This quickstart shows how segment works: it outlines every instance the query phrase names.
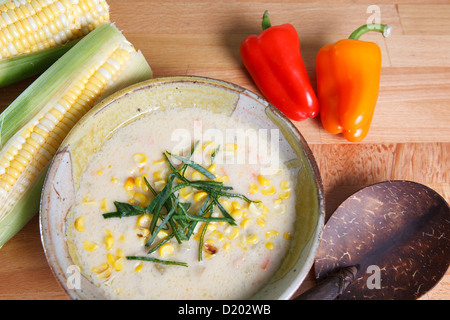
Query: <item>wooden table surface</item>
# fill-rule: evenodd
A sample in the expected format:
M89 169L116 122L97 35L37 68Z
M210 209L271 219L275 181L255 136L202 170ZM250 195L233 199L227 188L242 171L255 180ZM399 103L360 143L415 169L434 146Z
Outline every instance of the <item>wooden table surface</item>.
M366 23L374 13L380 13L381 22L392 25L392 35L385 39L379 34L366 34L363 39L377 42L382 49L383 61L379 98L370 132L362 143L349 143L341 136L328 134L317 119L310 119L296 124L310 146L317 160L325 188L327 218L344 199L360 188L383 180L400 179L415 181L433 188L449 202L450 194L450 39L447 32L450 27L450 2L435 0L379 0L373 8L374 1L353 0L321 1L288 0L280 1L259 0L240 0L232 1L200 0L181 1L171 0L135 0L129 1L109 0L111 19L132 43L143 52L154 72L154 77L181 75L193 75L211 77L231 82L254 91L259 92L243 67L239 54L240 43L247 35L259 33L262 13L268 8L273 25L292 23L299 32L303 57L312 81L315 86L315 56L322 45L347 37L357 27ZM40 240L37 214L19 233L0 249L0 299L69 299L51 273L45 258ZM13 101L33 80L26 80L0 90L0 111ZM421 299L450 299L450 270L442 280ZM311 271L298 292L302 292L315 284Z

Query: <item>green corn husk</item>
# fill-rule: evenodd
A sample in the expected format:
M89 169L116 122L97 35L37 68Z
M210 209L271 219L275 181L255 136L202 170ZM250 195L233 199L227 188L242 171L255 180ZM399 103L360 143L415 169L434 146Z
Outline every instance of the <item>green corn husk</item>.
M0 162L11 148L20 145L21 134L25 128L30 128L41 119L70 88L92 70L97 70L117 48L128 48L132 46L115 26L108 23L99 27L84 37L27 88L0 116ZM38 171L33 167L34 163L44 161L39 151L36 157L41 157L30 162L29 166L24 170L10 190L6 192L1 187L2 180L6 174L4 169L0 168L0 211L0 247L4 244L22 228L38 211L41 191L48 164ZM152 71L141 52L133 51L129 59L121 68L115 80L102 90L96 102L116 91L132 84L152 78Z

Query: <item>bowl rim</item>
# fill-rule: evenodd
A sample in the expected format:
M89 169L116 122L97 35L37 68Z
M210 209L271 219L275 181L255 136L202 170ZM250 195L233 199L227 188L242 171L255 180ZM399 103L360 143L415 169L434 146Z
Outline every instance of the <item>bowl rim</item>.
M300 287L307 275L312 269L314 262L316 252L317 252L325 223L325 205L324 188L320 171L313 153L306 140L298 129L290 119L263 97L250 90L236 84L223 80L201 76L186 75L184 76L171 76L155 78L136 83L115 92L95 104L73 127L62 142L55 155L52 159L49 165L49 171L54 165L58 154L64 151L64 142L71 132L78 127L94 113L98 112L120 98L138 90L164 83L178 82L199 83L207 85L215 85L227 90L234 90L238 95L243 94L257 101L262 105L267 108L277 117L283 121L294 135L300 144L302 150L312 173L316 195L318 202L318 213L317 221L309 239L307 243L311 243L307 257L300 271L292 282L283 290L283 294L277 299L282 300L288 300L294 298L295 293ZM55 265L56 262L55 253L50 249L51 243L48 232L48 212L43 213L44 194L50 181L49 172L47 172L42 190L39 211L39 223L40 237L44 253L49 266L52 272L57 279L59 284L68 295L73 299L81 299L82 297L74 290L68 289L66 283L67 279L62 271L57 269Z

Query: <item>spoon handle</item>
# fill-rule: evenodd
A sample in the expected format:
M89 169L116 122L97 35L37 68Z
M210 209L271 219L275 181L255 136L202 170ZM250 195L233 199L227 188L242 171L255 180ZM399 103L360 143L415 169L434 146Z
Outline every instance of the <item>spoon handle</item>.
M337 298L341 294L342 294L347 287L355 278L358 268L355 266L347 266L339 269L322 280L314 287L308 290L295 298L293 300L333 300Z

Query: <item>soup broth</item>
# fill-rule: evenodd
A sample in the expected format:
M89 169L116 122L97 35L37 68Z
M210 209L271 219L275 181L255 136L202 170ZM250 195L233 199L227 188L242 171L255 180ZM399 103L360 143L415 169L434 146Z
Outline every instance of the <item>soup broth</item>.
M72 254L83 274L102 290L106 298L114 299L247 299L252 297L278 270L290 247L290 240L294 232L297 171L289 167L282 151L277 149L271 136L249 122L240 118L193 108L180 108L153 112L119 128L90 159L80 178L75 200L66 221L66 238L73 248ZM144 209L165 189L169 174L183 167L181 159L189 159L191 165L185 167L173 181L173 187L188 181L215 181L226 187L221 194L216 195L218 204L211 206L212 210L204 211L205 217L219 218L218 220L192 222L192 231L186 239L178 239L175 231L190 230L175 223L166 223L154 237L152 244L147 243L152 236L151 227L154 218L156 228L161 225L170 208L163 207L158 221L153 214L143 212L129 216L106 218L108 213L118 212L115 203L123 203ZM178 189L173 195L173 200L182 203L191 216L197 216L212 195L191 185ZM207 170L214 178L205 176L197 165ZM224 209L233 219L225 221ZM182 215L183 211L174 211L174 217ZM152 258L152 261L140 260L140 257Z

